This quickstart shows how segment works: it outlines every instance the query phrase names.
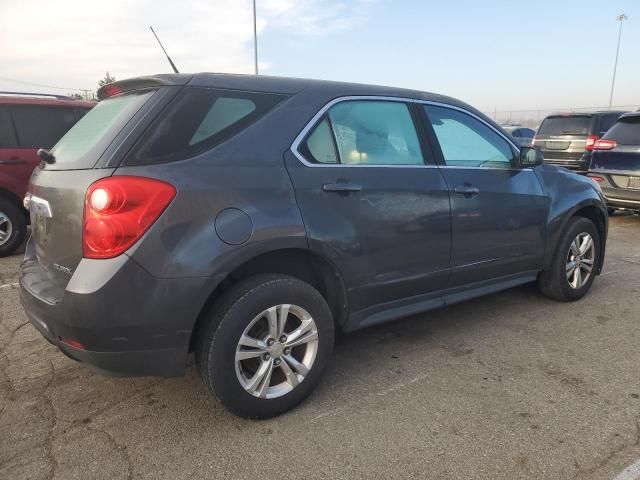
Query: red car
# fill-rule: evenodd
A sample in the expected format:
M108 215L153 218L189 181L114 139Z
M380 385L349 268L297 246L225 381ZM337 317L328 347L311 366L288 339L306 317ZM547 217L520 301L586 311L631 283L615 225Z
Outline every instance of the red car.
M40 161L36 153L39 148L49 149L88 111L94 106L94 102L81 101L62 96L5 92L0 92L0 257L9 255L22 244L26 233L29 214L23 209L22 203L32 171Z

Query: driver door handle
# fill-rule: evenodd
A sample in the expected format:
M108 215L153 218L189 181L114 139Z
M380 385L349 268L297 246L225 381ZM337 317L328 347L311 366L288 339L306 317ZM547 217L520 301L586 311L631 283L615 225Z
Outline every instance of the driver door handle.
M362 186L360 185L349 183L328 183L323 185L323 191L328 192L358 192L362 190Z
M480 193L480 192L479 188L467 185L465 185L455 186L454 191L457 194L465 195L463 196L468 197L474 196Z

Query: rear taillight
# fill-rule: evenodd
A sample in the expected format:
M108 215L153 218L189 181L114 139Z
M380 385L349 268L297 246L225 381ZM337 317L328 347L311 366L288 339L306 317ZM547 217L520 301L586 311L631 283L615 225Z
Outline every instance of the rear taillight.
M598 182L602 182L606 180L602 177L593 175L589 175L589 178L593 181Z
M134 244L158 218L176 195L175 187L165 182L144 177L122 176L115 176L98 180L89 187L85 200L83 226L83 254L85 258L103 259L118 256Z
M585 147L587 151L592 151L596 142L599 138L597 135L589 135L586 140L586 147Z
M610 150L616 147L618 143L614 140L601 139L596 141L593 147L593 150Z

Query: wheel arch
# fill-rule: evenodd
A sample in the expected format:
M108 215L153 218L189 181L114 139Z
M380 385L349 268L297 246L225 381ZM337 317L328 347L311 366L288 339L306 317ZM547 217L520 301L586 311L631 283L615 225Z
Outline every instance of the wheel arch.
M331 261L307 249L301 248L284 248L255 255L236 266L222 280L218 282L208 296L196 319L191 335L189 351L193 351L196 339L201 331L207 324L209 310L226 290L238 282L255 275L266 273L288 275L299 279L313 286L326 300L331 310L336 327L340 328L345 324L348 317L348 300L346 287L342 276L338 269Z

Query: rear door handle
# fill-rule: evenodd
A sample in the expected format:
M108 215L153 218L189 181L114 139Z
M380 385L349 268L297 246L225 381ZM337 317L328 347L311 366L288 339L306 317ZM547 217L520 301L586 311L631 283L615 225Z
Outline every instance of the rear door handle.
M463 185L459 186L456 186L453 191L457 194L465 195L467 197L475 196L476 195L480 193L480 192L479 188L467 185Z
M323 191L328 192L358 192L362 190L362 186L360 185L349 183L329 183L323 185Z

